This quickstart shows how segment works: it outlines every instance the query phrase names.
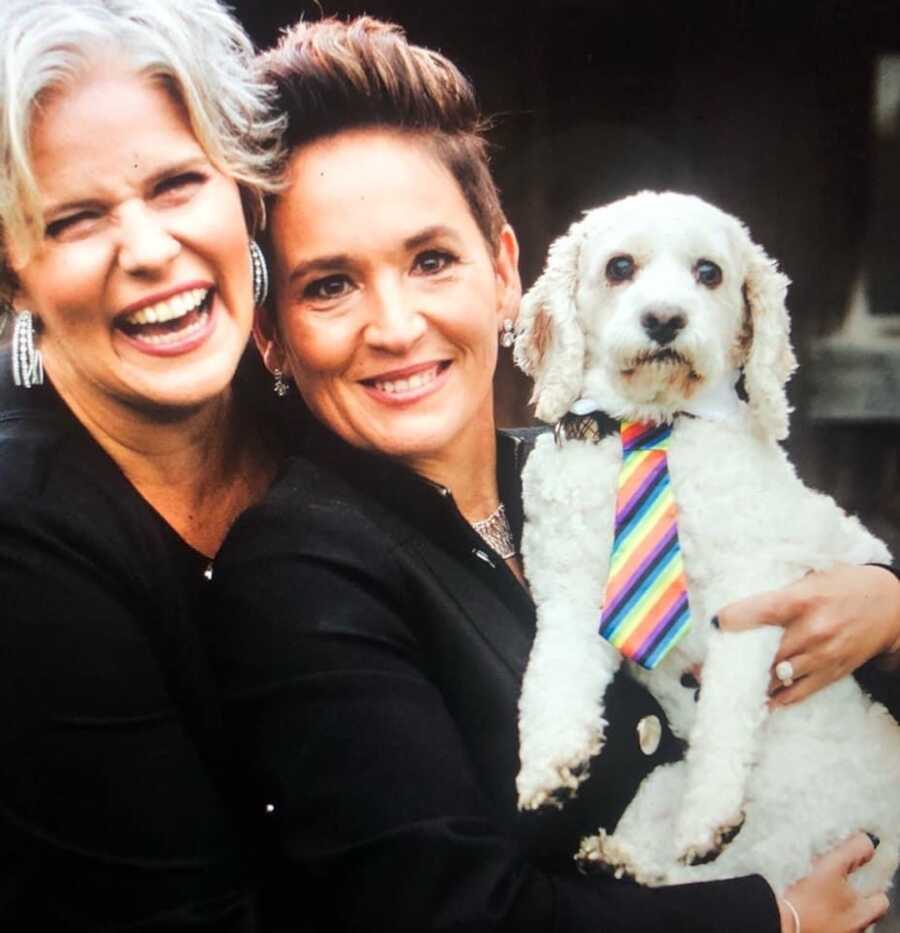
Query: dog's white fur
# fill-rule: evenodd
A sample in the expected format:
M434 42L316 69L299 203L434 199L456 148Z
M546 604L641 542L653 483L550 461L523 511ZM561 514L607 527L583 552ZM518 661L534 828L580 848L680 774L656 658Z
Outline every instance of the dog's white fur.
M900 857L900 727L848 677L794 706L767 712L768 673L783 630L775 626L724 635L709 624L718 608L740 598L781 586L838 561L858 563L889 561L887 548L828 498L803 486L777 442L787 434L789 408L783 388L794 367L785 302L787 280L736 219L691 195L645 192L589 212L551 246L546 270L522 302L516 351L517 363L534 379L538 417L554 423L581 398L618 419L674 422L668 457L691 606L692 628L654 672L627 665L660 701L675 732L689 742L685 762L658 768L645 780L612 836L604 832L585 841L581 853L651 885L760 872L779 890L808 872L812 858L860 828L882 838L874 860L856 877L859 885L886 886ZM568 440L557 446L549 433L541 436L524 470L524 566L538 609L538 628L520 700L520 807L535 808L575 792L604 741L603 697L622 659L596 632L613 536L620 440ZM660 310L662 315L681 314L685 323L669 346L678 356L660 359L641 322L642 314ZM638 270L629 281L612 282L605 273L611 257L631 255ZM697 280L696 263L703 258L722 268L722 283L710 288ZM681 673L703 664L700 700L680 683ZM719 849L727 832L744 822L738 836L708 865L688 864ZM739 401L732 386L740 370L748 401ZM699 417L675 417L687 409Z

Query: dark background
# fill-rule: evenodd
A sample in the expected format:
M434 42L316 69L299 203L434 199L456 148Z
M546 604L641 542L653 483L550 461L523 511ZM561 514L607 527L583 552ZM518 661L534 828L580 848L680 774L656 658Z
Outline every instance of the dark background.
M283 26L303 17L366 12L402 23L412 41L444 51L474 81L485 113L495 115L493 164L507 212L523 244L522 271L526 288L539 273L548 244L583 210L646 187L694 192L740 217L793 280L789 302L801 367L790 388L796 411L789 448L804 479L836 495L900 550L900 422L813 423L808 416L810 341L840 325L851 284L863 260L877 272L873 286L879 312L900 310L898 223L883 177L892 178L891 150L876 150L871 125L874 62L879 54L900 49L900 5L896 2L733 0L670 2L660 0L540 0L530 3L490 0L437 3L396 0L323 0L319 3L236 3L237 13L260 46L270 44ZM526 421L528 386L506 358L498 376L498 414L501 424ZM875 173L880 164L879 193L875 195Z

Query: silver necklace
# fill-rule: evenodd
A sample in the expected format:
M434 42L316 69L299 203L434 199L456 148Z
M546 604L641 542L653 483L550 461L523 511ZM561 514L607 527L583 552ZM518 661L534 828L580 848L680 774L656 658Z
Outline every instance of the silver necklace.
M497 509L485 519L471 523L472 527L491 548L503 559L508 559L516 555L516 548L503 503L500 503Z

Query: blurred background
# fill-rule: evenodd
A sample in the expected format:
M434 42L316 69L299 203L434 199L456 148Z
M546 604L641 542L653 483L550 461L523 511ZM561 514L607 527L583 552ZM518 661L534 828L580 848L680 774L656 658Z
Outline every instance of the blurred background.
M453 4L399 0L237 3L236 11L260 46L272 43L281 28L300 17L367 12L402 23L413 41L442 50L474 81L485 113L495 116L493 164L508 215L520 237L524 285L529 286L540 272L547 247L583 210L647 187L696 193L741 218L793 281L788 300L801 367L789 388L795 411L788 447L802 477L858 514L900 554L900 120L900 5L894 0L694 0L454 0ZM506 355L498 375L498 417L504 425L529 421L527 384Z

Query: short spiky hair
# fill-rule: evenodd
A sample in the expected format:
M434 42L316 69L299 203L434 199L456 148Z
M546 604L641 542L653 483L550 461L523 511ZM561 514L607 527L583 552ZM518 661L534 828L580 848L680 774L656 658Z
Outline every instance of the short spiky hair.
M416 134L422 138L457 181L484 238L496 252L505 219L490 171L485 129L472 86L452 62L439 53L409 44L401 27L363 15L347 22L332 18L298 23L285 31L277 45L257 58L263 80L276 87L277 105L288 115L285 143L289 150L345 130L368 126L383 127Z
M263 194L276 190L280 168L278 138L282 120L269 106L270 90L253 75L253 48L242 28L219 0L2 0L0 7L0 298L9 299L16 282L5 261L9 241L32 247L43 233L40 197L31 167L29 140L31 122L45 95L77 79L100 55L120 55L137 72L162 81L184 106L195 134L212 162L239 182L250 219L254 224L262 220Z

